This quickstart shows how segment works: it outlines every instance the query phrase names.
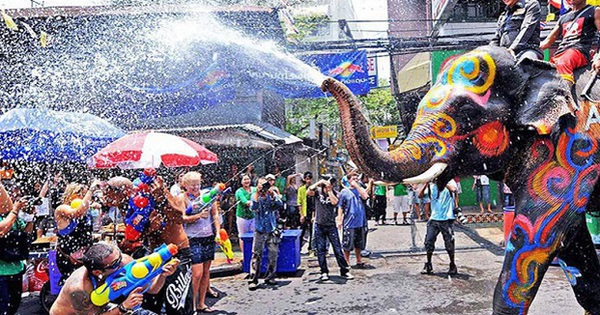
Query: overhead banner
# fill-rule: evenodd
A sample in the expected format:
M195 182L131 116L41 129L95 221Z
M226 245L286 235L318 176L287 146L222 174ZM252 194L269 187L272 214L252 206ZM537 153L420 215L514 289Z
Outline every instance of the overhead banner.
M356 95L362 95L366 94L370 91L369 78L367 59L367 55L365 50L357 50L355 51L332 54L321 54L300 56L299 59L310 65L319 69L323 75L334 78L343 83ZM315 88L309 88L303 91L300 91L295 95L289 97L301 98L314 97L324 97L323 92L317 87Z

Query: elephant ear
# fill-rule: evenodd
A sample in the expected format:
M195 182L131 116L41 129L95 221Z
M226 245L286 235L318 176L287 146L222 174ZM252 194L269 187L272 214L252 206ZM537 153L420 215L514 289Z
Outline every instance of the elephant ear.
M574 115L577 107L573 99L570 88L566 82L559 77L553 65L549 63L525 58L517 66L521 68L524 72L528 74L528 80L524 83L523 95L521 105L517 110L516 115L516 120L517 124L527 126L533 126L539 134L550 134L553 128L558 124L560 117L570 114Z

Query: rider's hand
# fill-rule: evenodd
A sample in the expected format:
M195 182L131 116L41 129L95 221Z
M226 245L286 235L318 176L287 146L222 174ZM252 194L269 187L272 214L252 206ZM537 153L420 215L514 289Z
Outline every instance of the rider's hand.
M592 64L592 69L596 72L600 71L600 54L598 53L594 56Z
M142 304L143 300L143 293L142 295L143 288L141 287L137 287L139 288L134 289L128 296L126 300L122 303L122 306L127 309L133 309L138 306Z

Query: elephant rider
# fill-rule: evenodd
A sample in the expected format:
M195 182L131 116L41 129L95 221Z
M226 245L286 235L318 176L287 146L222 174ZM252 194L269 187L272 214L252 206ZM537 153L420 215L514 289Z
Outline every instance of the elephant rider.
M496 33L490 44L493 45L507 48L518 60L526 57L532 59L543 59L543 54L539 48L540 42L540 20L541 16L540 9L540 3L536 0L502 0L506 6L505 11L499 16Z
M585 0L566 0L572 7L571 11L561 17L554 28L545 40L541 43L540 47L542 50L548 48L555 42L558 37L562 37L559 47L550 61L555 64L559 74L571 88L573 93L574 87L574 70L585 66L588 64L592 47L597 31L600 30L600 9L587 4ZM594 57L592 68L596 69L600 68L600 57L597 53Z

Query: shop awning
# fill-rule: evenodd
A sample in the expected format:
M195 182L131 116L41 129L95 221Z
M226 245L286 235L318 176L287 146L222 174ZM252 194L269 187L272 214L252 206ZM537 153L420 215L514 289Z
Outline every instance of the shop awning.
M431 81L430 72L430 54L426 52L416 54L397 74L398 88L398 92L401 93L411 91L422 87Z
M163 129L157 131L185 136L193 140L208 146L250 147L264 149L271 149L280 146L301 144L303 140L273 125L266 123L257 122L256 123L221 125Z

